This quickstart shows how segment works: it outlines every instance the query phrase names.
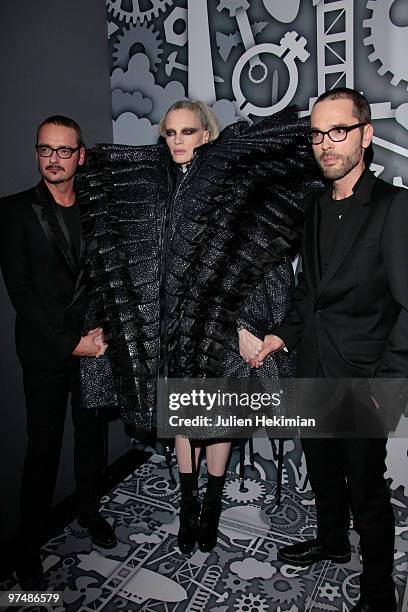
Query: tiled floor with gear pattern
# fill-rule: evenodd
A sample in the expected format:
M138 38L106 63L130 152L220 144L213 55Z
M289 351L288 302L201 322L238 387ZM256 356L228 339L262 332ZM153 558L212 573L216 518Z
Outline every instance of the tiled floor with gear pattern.
M226 483L218 544L210 554L204 554L197 550L188 556L181 556L177 547L179 485L171 482L163 457L155 454L102 500L102 512L107 519L115 523L119 544L111 551L93 548L86 531L75 521L44 547L46 576L50 588L63 593L64 606L54 610L78 611L213 612L337 612L348 612L357 601L360 564L356 534L351 530L352 558L348 565L336 566L329 562L321 562L310 568L298 569L277 562L277 547L313 536L315 525L314 506L297 445L289 440L290 447L285 454L284 486L281 506L277 507L274 502L276 471L274 463L255 454L255 472L247 467L245 489L240 491L238 473L238 458L233 457ZM408 612L408 499L399 488L392 492L397 524L395 574L400 612ZM201 491L205 488L205 475L199 479ZM15 586L11 581L1 585L3 589Z

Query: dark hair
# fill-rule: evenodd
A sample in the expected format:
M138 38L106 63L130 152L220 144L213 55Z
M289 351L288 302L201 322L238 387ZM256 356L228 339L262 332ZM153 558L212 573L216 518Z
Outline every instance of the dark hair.
M353 113L359 121L357 122L371 123L371 113L370 106L366 98L356 90L345 87L335 88L322 93L317 99L315 103L316 104L325 100L344 99L350 99L353 104Z
M85 147L85 146L81 130L78 124L72 119L62 115L53 115L44 120L39 126L37 130L37 143L38 141L38 134L40 130L44 125L51 124L65 127L74 129L76 133L77 137L77 146L81 147Z
M325 92L318 97L315 103L316 104L325 100L348 99L352 101L353 107L353 115L357 118L358 122L370 124L371 122L371 111L370 106L366 98L356 90L345 87L339 87ZM374 155L372 142L364 151L364 162L368 168L372 162Z

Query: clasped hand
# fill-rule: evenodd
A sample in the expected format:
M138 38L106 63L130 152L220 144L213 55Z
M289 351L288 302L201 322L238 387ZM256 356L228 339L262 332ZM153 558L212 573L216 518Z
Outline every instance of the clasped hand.
M271 334L266 335L262 342L262 340L254 335L246 329L241 329L239 332L239 345L240 355L253 367L257 369L263 365L263 361L269 354L280 350L284 347L284 343L278 336Z
M103 328L97 328L90 331L84 336L82 336L78 344L74 350L72 354L79 357L94 357L98 358L104 354L108 348L108 344L104 342L103 333Z

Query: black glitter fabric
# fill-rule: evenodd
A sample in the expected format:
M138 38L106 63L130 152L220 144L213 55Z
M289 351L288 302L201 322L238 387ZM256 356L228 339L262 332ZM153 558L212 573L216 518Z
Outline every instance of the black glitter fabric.
M86 325L103 324L109 341L108 359L82 361L83 402L91 408L118 402L124 421L144 430L151 430L158 375L189 377L250 376L254 373L239 355L237 321L262 339L272 326L283 319L288 308L293 284L290 256L296 250L303 221L302 198L309 189L321 186L306 138L306 123L297 119L294 110L286 110L252 126L242 121L225 128L216 142L197 149L186 173L175 181L173 163L165 145L137 147L102 145L89 153L89 173L82 179L81 198L86 208L83 216L87 250L87 265L96 287ZM261 375L273 377L291 374L291 361L272 356L264 364ZM106 392L97 395L98 379Z

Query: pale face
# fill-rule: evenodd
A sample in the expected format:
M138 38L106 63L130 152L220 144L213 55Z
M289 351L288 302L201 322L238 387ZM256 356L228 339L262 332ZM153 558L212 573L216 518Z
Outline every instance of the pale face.
M183 109L178 109L167 114L165 123L166 141L173 159L176 163L183 164L190 162L193 156L194 149L209 141L209 132L202 126L199 115L194 111Z
M77 167L83 165L85 158L85 149L82 148L72 154L71 158L67 159L61 159L54 150L50 157L41 157L37 152L36 155L39 171L48 184L58 184L72 181L76 171ZM74 129L62 126L51 124L46 124L39 129L37 145L45 145L53 148L66 147L75 148L78 146L77 141L77 135Z
M372 139L373 131L372 125L368 124L363 127L355 129L349 132L346 139L341 142L333 142L326 134L321 144L313 145L313 151L317 162L324 176L330 180L337 181L352 175L358 176L363 172L364 166L363 158L365 149L369 146ZM333 127L348 126L361 122L353 113L353 102L349 99L328 99L314 105L311 117L311 128L316 130L327 131Z

